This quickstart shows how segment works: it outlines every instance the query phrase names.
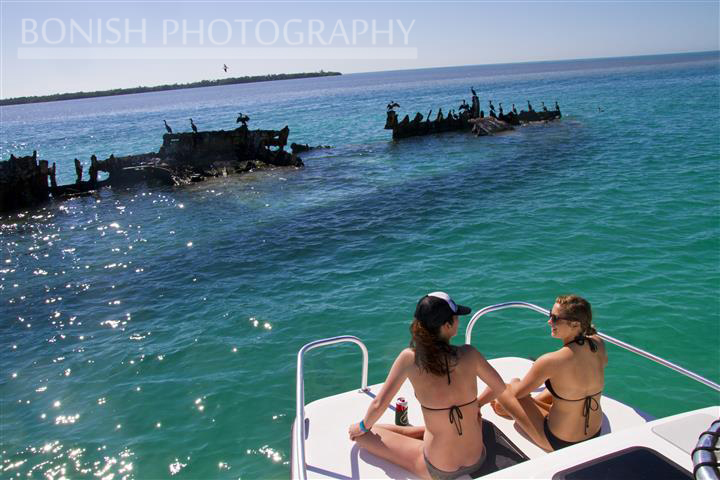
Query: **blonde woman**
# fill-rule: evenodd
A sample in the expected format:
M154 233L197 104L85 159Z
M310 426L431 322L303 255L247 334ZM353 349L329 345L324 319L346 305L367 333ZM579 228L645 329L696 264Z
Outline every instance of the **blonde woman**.
M548 319L552 337L561 341L563 345L560 349L546 354L537 359L523 379L513 379L508 386L508 394L499 398L499 404L492 402L497 414L513 416L518 426L538 445L545 450L557 450L599 436L602 423L601 394L604 387L604 371L608 361L605 345L592 323L592 315L590 302L576 295L557 296ZM480 404L486 403L496 397L492 391L486 390L478 399ZM534 398L529 394L543 384L547 388Z

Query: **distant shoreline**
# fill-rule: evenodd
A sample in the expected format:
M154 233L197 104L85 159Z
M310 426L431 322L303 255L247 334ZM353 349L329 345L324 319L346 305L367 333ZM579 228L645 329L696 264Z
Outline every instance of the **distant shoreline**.
M285 74L276 74L252 76L236 77L214 80L204 80L196 82L180 84L167 84L150 87L142 87L124 88L87 92L78 92L37 96L27 96L4 99L0 99L0 106L50 102L75 99L102 97L172 90L196 88L271 81L330 76L339 76L340 72L325 71L321 70L317 72L309 72Z

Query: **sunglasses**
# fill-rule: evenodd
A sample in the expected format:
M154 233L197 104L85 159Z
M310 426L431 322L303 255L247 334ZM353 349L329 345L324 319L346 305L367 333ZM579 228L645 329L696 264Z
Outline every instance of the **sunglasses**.
M573 318L567 317L559 317L556 315L550 312L549 317L549 321L554 324L555 324L561 321L569 321L567 322L573 321L577 321Z

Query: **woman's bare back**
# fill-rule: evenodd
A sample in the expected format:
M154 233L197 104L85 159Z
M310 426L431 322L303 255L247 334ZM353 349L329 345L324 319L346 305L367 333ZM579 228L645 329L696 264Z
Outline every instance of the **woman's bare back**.
M450 384L447 376L434 375L415 367L409 375L416 396L422 407L425 424L424 450L427 457L434 466L442 470L451 471L474 464L483 454L482 430L477 401L477 352L472 346L458 347L457 363L453 369L451 363Z
M579 441L594 435L599 429L602 423L602 411L600 407L601 393L604 387L604 369L607 363L607 356L604 343L598 336L591 336L583 345L571 344L553 353L562 359L549 381L554 392L553 404L547 419L551 431L558 437L568 441ZM598 348L593 352L589 345L590 340ZM589 416L586 430L585 428L585 413Z

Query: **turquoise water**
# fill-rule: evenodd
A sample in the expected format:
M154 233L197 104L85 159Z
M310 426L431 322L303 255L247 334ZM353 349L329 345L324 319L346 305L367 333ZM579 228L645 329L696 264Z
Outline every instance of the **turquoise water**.
M50 204L40 209L1 218L0 295L0 401L2 476L152 478L284 478L289 475L290 429L294 416L296 353L305 342L344 333L362 337L370 352L370 383L381 382L395 356L408 342L408 323L418 297L439 288L474 308L517 299L549 307L558 293L576 292L592 301L597 328L678 363L716 381L720 381L720 168L720 61L717 53L390 72L165 92L2 108L0 154L27 154L36 148L42 158L57 162L61 183L74 180L72 161L157 150L166 120L177 130L189 130L189 116L202 129L234 128L236 112L249 113L254 128L290 128L290 141L336 146L304 155L305 169L281 169L213 180L183 188L136 187ZM397 100L401 114L455 108L474 85L483 103L561 102L563 120L492 137L451 134L393 142L384 126L386 102ZM605 393L659 417L720 402L716 393L664 368L611 347ZM489 357L512 355L533 357L557 347L542 318L522 310L486 316L476 325L472 343ZM354 346L340 346L309 354L306 376L306 401L358 387L361 357Z

